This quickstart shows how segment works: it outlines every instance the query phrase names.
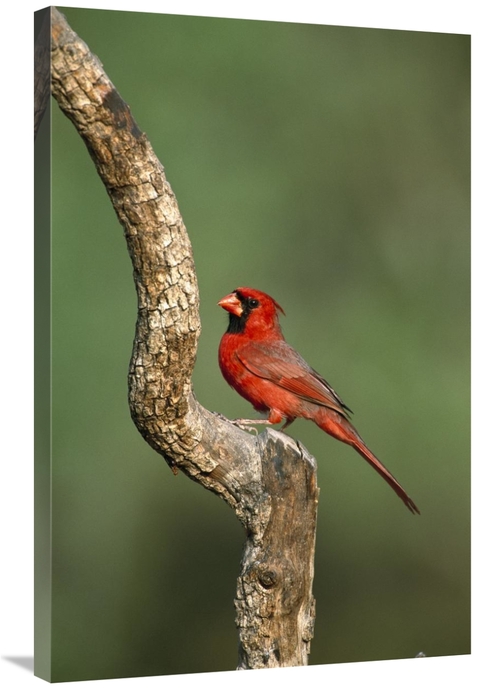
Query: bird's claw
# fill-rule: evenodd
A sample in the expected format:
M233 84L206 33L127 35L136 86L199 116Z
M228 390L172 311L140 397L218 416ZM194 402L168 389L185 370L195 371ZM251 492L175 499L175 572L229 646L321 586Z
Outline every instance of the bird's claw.
M237 427L244 431L246 431L255 433L256 436L259 435L259 431L256 427L243 425L241 424L235 424Z
M235 419L229 421L241 430L245 431L254 432L256 436L259 434L259 430L254 426L250 424L254 423L256 422L252 420L242 419Z
M235 426L241 430L245 431L254 432L256 436L259 434L259 430L250 424L259 423L259 421L243 419L230 419L225 416L221 413L213 411L213 415L222 420L230 423Z

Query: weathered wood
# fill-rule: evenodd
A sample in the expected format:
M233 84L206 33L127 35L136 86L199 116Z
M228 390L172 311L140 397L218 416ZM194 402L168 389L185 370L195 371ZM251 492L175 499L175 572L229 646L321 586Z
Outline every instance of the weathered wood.
M316 481L316 461L301 445L302 461L296 461L296 443L285 435L271 431L259 437L263 471L263 484L267 489L261 509L264 518L260 531L248 538L242 562L242 570L237 582L237 623L240 629L239 669L306 665L314 628L315 602L312 594L317 508L319 492Z
M312 591L314 549L318 494L315 461L302 446L283 434L269 429L256 438L200 406L191 390L191 379L200 329L198 288L190 241L173 192L164 175L163 168L124 101L106 75L101 64L58 11L52 7L52 94L85 142L123 228L133 266L138 300L138 313L132 357L129 370L129 402L133 420L146 441L177 471L179 469L228 503L244 526L247 536L235 602L240 639L240 669L306 664L314 622L314 602Z

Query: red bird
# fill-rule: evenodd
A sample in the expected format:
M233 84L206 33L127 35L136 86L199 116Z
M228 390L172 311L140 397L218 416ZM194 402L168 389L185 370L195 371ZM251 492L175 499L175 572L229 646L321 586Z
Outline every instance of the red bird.
M267 413L267 418L259 420L238 420L243 424L275 424L285 421L283 430L298 417L312 420L324 431L335 438L352 446L364 459L368 461L400 497L411 512L420 514L418 508L395 478L368 448L349 420L351 411L333 389L284 339L279 322L279 311L284 312L277 302L266 293L242 286L219 301L219 305L229 313L229 326L219 345L219 364L225 380L259 412Z

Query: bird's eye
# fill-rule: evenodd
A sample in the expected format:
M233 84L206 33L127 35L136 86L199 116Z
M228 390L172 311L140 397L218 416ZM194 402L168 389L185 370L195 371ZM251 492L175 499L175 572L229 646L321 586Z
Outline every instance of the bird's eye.
M253 298L250 298L248 302L249 307L253 309L259 306L259 302L257 299Z

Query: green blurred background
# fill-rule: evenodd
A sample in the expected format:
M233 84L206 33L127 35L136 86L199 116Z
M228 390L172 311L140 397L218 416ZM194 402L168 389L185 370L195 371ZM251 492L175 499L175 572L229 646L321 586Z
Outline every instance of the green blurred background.
M199 281L203 327L193 384L201 404L231 417L253 415L250 406L226 385L217 367L217 346L228 319L216 301L237 286L248 285L270 292L285 308L284 331L289 342L330 381L355 413L354 422L368 444L404 485L423 513L414 518L377 474L353 451L302 420L289 429L318 458L320 494L314 589L318 608L310 664L456 654L470 653L469 212L470 41L468 36L62 8L71 25L97 55L157 153L176 194L192 242ZM82 140L53 102L52 107L53 153L53 584L52 643L53 681L235 669L238 658L233 602L244 534L233 513L223 502L182 475L174 477L163 460L141 438L130 419L127 402L127 371L134 333L136 302L131 266L121 229Z

